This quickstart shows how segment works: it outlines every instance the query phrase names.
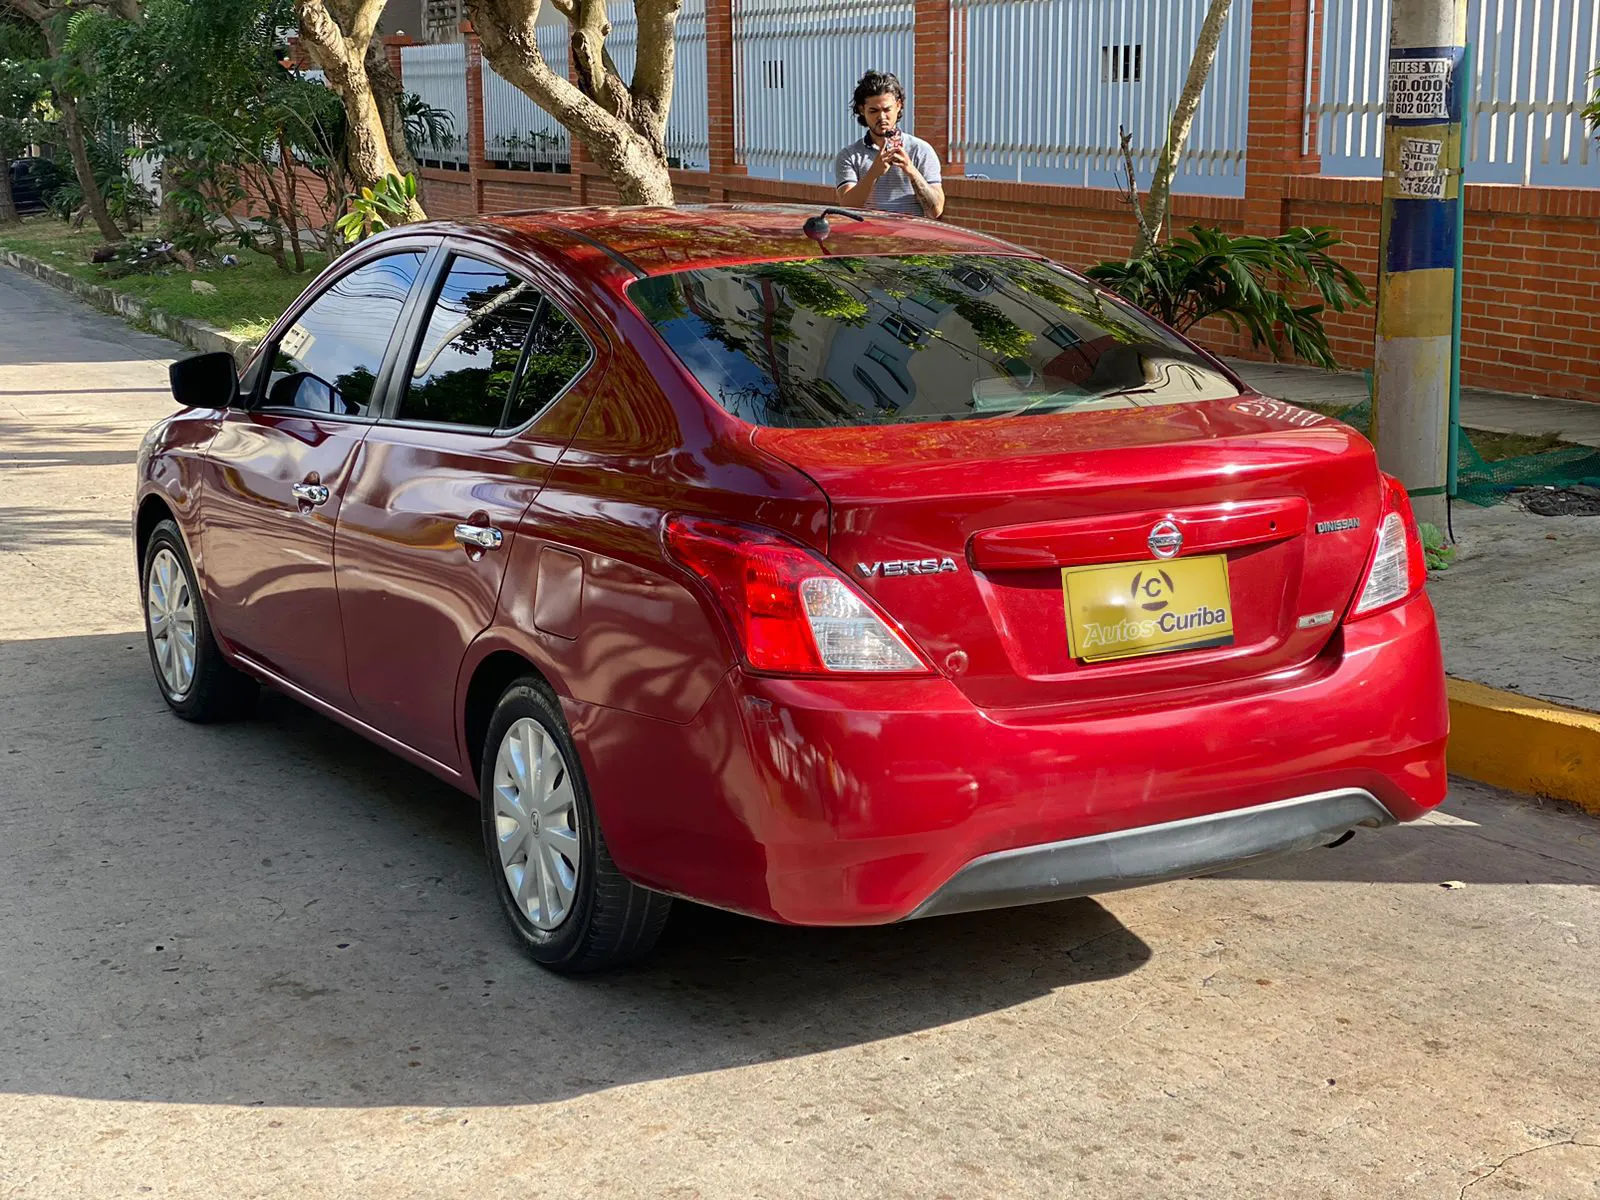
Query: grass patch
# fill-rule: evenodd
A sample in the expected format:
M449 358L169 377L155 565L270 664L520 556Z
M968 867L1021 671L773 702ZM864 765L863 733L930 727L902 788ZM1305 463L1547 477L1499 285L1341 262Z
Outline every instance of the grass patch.
M1463 429L1480 456L1487 462L1492 462L1565 448L1572 444L1562 440L1559 434L1553 433L1534 434L1510 433L1497 433L1474 429Z
M49 216L33 216L16 226L0 226L0 247L33 257L77 277L135 297L172 315L201 320L233 336L252 340L260 338L293 300L297 298L326 262L325 255L306 253L307 272L297 275L283 274L268 256L249 250L237 250L240 266L199 271L192 274L173 267L170 274L131 275L116 279L106 278L97 265L87 262L89 251L103 242L96 231L73 231L68 224ZM189 284L196 279L210 283L218 289L214 295L195 293Z

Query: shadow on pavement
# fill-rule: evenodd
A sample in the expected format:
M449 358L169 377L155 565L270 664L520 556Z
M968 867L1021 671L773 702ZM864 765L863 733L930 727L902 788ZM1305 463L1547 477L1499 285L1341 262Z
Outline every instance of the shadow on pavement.
M554 1100L623 1084L839 1050L960 1021L1135 972L1154 951L1092 899L861 930L784 929L683 904L655 957L629 970L582 980L555 978L527 962L502 928L481 858L472 801L282 697L267 697L256 719L225 727L191 727L170 716L155 691L138 633L0 643L0 1084L3 1092L182 1102L336 1106L517 1104ZM1593 821L1469 794L1456 823L1362 833L1351 845L1252 868L1254 878L1400 883L1597 883L1600 858Z
M0 1092L202 1103L449 1106L542 1102L624 1084L837 1050L945 1025L1137 970L1152 951L1093 900L877 928L794 930L681 904L656 956L629 970L575 981L545 974L525 958L502 928L480 852L474 802L284 698L268 696L255 720L210 729L183 724L168 714L154 689L141 636L125 634L0 644L0 992Z

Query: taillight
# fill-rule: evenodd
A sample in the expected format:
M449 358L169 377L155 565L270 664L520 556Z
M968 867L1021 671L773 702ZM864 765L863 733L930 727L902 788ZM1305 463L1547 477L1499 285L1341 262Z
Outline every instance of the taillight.
M1382 477L1384 496L1375 549L1356 603L1350 614L1351 618L1366 617L1390 608L1408 599L1422 589L1426 579L1426 563L1419 533L1407 494L1398 480L1384 473Z
M754 670L779 674L926 673L930 667L881 613L827 562L800 545L771 531L704 518L674 515L665 519L664 540L670 555L707 584L732 627L746 663Z

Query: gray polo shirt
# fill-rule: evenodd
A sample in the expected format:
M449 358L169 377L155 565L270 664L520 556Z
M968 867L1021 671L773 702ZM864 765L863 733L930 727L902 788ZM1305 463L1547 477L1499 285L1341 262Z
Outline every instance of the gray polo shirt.
M891 168L873 186L869 208L922 216L923 211L907 176L903 170ZM869 169L879 152L869 133L860 140L854 141L839 151L834 162L835 186L853 187ZM905 149L911 162L929 185L940 186L942 182L940 161L930 144L908 133L902 133Z

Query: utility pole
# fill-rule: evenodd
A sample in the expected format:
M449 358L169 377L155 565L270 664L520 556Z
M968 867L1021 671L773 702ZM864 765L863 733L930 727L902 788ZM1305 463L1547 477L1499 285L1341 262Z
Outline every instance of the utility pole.
M1460 268L1456 221L1462 198L1461 116L1469 87L1463 71L1467 0L1393 0L1390 34L1374 374L1374 400L1370 430L1383 469L1398 477L1410 492L1419 521L1445 526L1449 444L1449 407L1456 275Z

